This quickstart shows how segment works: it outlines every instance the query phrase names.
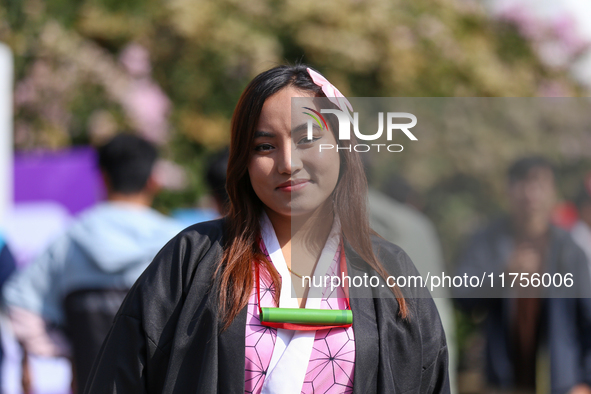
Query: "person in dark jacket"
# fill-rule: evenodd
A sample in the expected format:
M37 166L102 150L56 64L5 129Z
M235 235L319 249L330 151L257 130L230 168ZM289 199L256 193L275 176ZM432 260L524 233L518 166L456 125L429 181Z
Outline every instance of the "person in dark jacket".
M348 102L322 75L304 66L278 66L255 77L241 97L233 116L227 179L229 211L223 219L197 224L182 232L164 247L133 287L122 306L93 369L86 393L361 393L449 393L447 349L444 333L434 302L422 286L403 291L395 285L386 286L387 275L419 275L405 251L371 234L365 207L366 184L361 162L355 151L320 152L319 144L336 144L337 119L308 123L309 113L319 113L321 104L345 112ZM283 314L288 312L305 319L320 315L353 316L351 320L305 322L282 317L271 322L262 311ZM351 276L350 284L316 285L316 279ZM377 279L376 286L351 285L366 277ZM291 112L292 99L305 97L305 105Z
M528 157L516 161L509 169L508 183L510 215L493 222L471 237L459 260L459 275L479 276L492 274L496 280L505 273L504 288L499 281L484 298L473 298L484 294L481 288L455 288L458 304L467 311L482 310L487 312L485 324L486 350L486 374L489 385L496 389L529 392L548 390L552 393L591 393L591 304L587 294L577 298L574 292L565 298L546 286L527 285L521 277L532 278L550 274L549 279L559 275L564 279L570 275L579 290L589 289L589 273L584 254L566 231L551 225L551 215L556 199L553 166L543 157ZM512 282L515 274L520 276L516 283Z

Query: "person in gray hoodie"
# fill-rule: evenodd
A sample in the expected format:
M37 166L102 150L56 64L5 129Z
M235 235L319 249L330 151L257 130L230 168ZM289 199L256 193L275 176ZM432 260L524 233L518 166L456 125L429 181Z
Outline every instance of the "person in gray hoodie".
M28 353L43 356L72 356L77 387L83 388L94 359L125 294L163 246L182 229L180 224L149 207L160 187L152 173L158 152L152 144L132 134L119 134L98 150L99 164L107 190L107 200L87 210L32 263L11 277L4 287L3 292L16 337Z

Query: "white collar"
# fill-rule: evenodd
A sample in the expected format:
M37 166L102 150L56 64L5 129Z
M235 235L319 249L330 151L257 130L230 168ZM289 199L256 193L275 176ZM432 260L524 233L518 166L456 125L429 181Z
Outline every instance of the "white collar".
M277 329L277 338L272 356L263 385L261 394L270 394L278 392L289 394L300 394L315 339L315 331L297 331ZM290 275L275 232L271 222L265 212L261 219L261 235L271 261L281 276L282 282L279 303L279 308L299 308ZM340 244L340 222L335 215L333 225L314 271L314 276L325 277ZM306 302L306 308L319 309L324 288L311 287Z

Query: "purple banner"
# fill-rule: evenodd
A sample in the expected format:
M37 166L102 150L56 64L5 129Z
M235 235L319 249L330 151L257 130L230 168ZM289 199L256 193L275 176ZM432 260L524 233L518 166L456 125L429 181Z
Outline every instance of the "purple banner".
M19 152L15 153L14 168L14 203L37 201L55 201L66 207L71 214L75 214L97 203L105 195L104 188L96 162L96 152L90 147L77 147L58 151L47 151Z

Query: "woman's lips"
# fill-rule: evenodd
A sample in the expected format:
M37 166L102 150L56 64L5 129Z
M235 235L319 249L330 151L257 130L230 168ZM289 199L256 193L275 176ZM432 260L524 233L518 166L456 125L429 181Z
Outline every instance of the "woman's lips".
M287 192L291 192L299 190L305 187L309 182L308 180L294 180L292 181L286 182L279 185L276 189L280 191Z

